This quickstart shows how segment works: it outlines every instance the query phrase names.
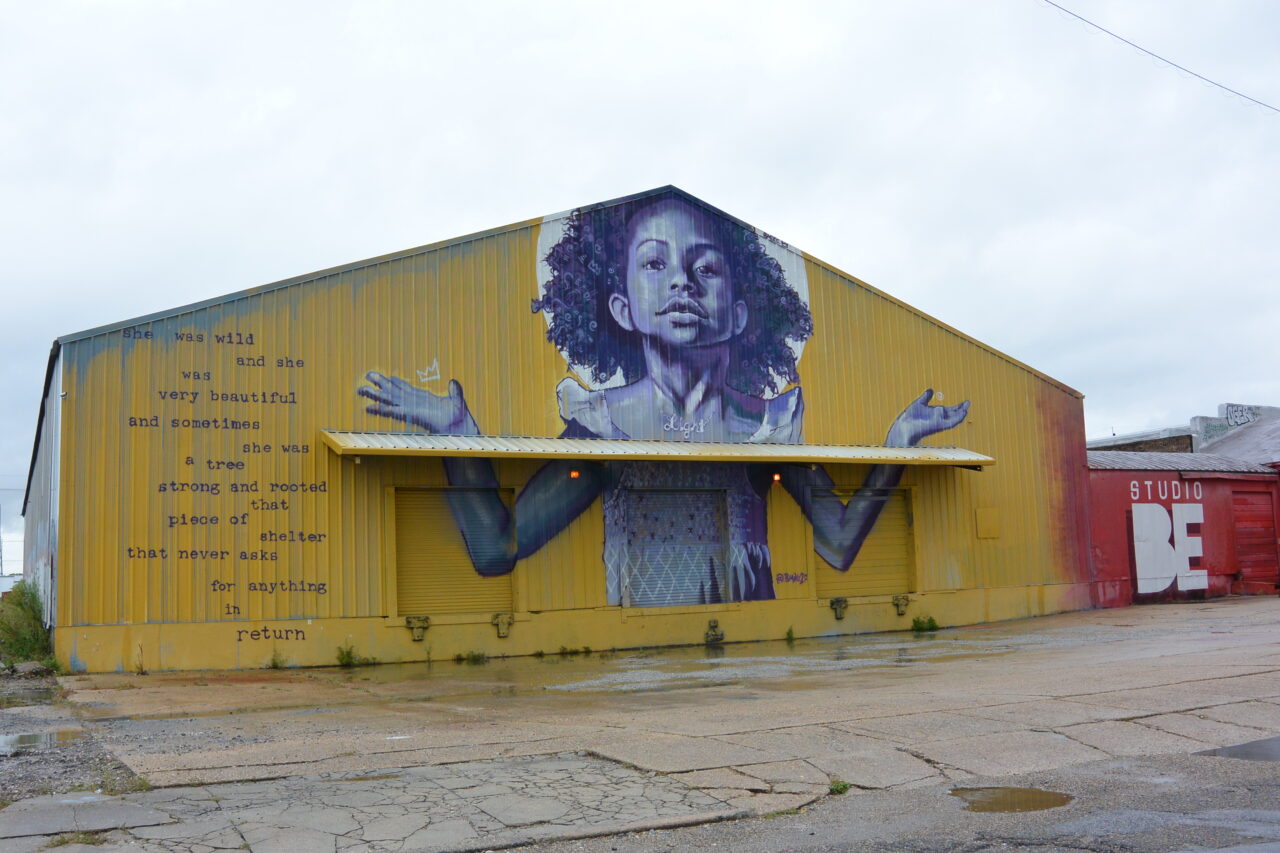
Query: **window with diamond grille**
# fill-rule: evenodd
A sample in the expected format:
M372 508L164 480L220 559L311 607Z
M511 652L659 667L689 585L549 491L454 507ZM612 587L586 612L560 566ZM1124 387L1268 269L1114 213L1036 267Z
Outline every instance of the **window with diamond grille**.
M727 551L726 495L723 491L635 489L627 491L625 497L627 537L623 579L623 605L633 607L657 607L720 603L727 600Z

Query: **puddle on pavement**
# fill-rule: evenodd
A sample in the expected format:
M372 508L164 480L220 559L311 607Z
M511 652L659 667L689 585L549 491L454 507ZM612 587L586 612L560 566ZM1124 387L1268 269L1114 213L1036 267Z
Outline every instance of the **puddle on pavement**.
M33 749L41 749L66 744L84 737L86 733L82 730L74 729L39 733L30 733L7 735L0 735L0 755L11 756L18 752Z
M1199 752L1194 754L1258 761L1280 761L1280 737L1272 737L1237 745L1218 748Z
M920 669L962 660L998 656L1030 649L1067 648L1097 642L1097 626L1078 626L1032 630L1020 624L1017 628L989 627L946 629L921 635L904 632L728 644L713 647L695 646L626 650L573 650L523 658L489 658L484 664L462 665L451 660L380 665L361 670L361 687L389 699L380 686L395 685L395 699L420 701L439 698L486 697L516 699L545 695L545 691L586 694L655 693L710 687L754 687L767 683L769 691L784 691L803 686L802 681L838 673L847 679L872 678L881 684L886 677L912 678ZM1108 636L1109 641L1151 636L1151 629L1119 628ZM334 680L350 677L350 670L315 670L313 677Z
M840 673L866 672L880 678L891 671L913 670L956 660L1004 654L1017 649L1042 645L1033 634L1018 639L1002 633L987 638L976 632L942 631L920 636L899 634L807 639L788 644L781 641L727 645L712 652L705 649L664 649L641 653L615 653L607 666L599 665L578 670L584 677L567 677L557 683L544 684L547 690L579 692L616 692L673 690L693 687L755 684L764 679L778 686L781 679Z
M639 692L657 694L707 688L783 694L837 674L853 688L862 679L882 686L888 681L914 679L917 672L953 662L996 657L1027 650L1070 648L1098 642L1098 626L1041 627L1023 625L950 628L921 635L902 632L726 644L714 647L692 646L624 650L567 649L538 656L488 659L484 664L459 664L451 660L385 664L359 669L359 684L349 684L354 672L334 667L294 672L288 677L353 687L351 695L334 694L324 710L304 711L301 705L132 715L134 719L222 717L241 712L320 713L373 702L403 703L470 700L516 702L546 696L548 691L600 697ZM1107 641L1156 636L1154 629L1110 628ZM109 702L99 710L82 705L84 711L101 718L116 710Z
M1073 800L1072 796L1063 793L1031 788L1000 787L988 788L952 788L949 793L964 800L968 811L994 813L1009 813L1039 811L1065 806Z

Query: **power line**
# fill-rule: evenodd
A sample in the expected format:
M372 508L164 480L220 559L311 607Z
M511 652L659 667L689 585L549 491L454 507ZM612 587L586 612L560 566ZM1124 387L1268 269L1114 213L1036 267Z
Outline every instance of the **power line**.
M1274 112L1280 113L1280 108L1271 105L1251 97L1186 68L1137 44L1050 0L1043 0L1049 5L1108 35L1145 54L1209 84Z

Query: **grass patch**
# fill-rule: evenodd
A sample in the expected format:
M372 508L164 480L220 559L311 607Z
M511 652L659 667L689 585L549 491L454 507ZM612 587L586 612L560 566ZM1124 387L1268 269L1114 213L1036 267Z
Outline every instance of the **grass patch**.
M930 616L917 616L913 618L911 630L917 633L935 632L939 629L939 625L934 617Z
M784 637L785 642L790 646L794 644L795 640L795 636L794 631L792 626L789 626Z
M454 656L455 663L461 664L465 663L473 665L478 665L487 663L489 658L487 654L481 651L469 651L464 654L460 653Z
M337 647L337 661L340 666L347 668L376 664L379 660L375 657L366 657L357 653L353 643L349 643L345 646L341 645Z
M0 601L0 659L7 663L27 661L45 661L53 657L49 633L43 623L43 606L39 592L33 584L24 580L18 582Z
M797 815L801 813L800 808L791 808L767 813L761 816L765 820Z
M148 674L148 671L145 666L143 647L140 642L137 647L137 651L134 668L134 673L140 676L144 676Z
M139 793L152 790L153 786L145 777L130 773L122 773L118 774L104 774L98 788L105 794L113 796L131 793Z
M832 779L829 785L829 793L833 795L842 795L848 792L853 786L851 783L837 779Z
M44 849L48 849L66 846L74 844L98 846L106 843L108 839L105 832L94 832L76 831L78 832L64 833L56 836L45 844Z
M273 649L272 655L268 663L268 668L273 669L282 669L286 667L287 663L287 659L280 653L278 649Z

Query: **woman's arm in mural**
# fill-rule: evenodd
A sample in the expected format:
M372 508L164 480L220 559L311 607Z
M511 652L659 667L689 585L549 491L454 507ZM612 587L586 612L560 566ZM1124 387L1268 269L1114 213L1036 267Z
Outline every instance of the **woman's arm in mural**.
M550 462L533 476L517 498L514 531L511 512L498 495L499 484L490 460L477 458L445 457L443 463L449 484L468 490L448 493L449 506L477 573L487 577L509 573L516 562L541 548L593 502L603 488L604 467L596 463ZM477 436L481 433L466 404L460 384L452 379L446 394L438 395L397 378L370 371L366 376L369 385L359 387L358 394L372 401L365 409L371 414L391 418L436 434ZM571 469L580 472L577 478L570 477Z
M903 477L904 465L876 465L871 468L858 491L846 502L834 492L834 482L822 467L789 466L782 471L782 484L797 502L813 527L815 551L831 565L842 572L849 568L875 524L885 504L883 490L895 488ZM913 447L928 436L953 428L963 421L969 409L968 400L956 406L929 406L934 391L929 389L911 403L890 428L885 444L894 447Z

